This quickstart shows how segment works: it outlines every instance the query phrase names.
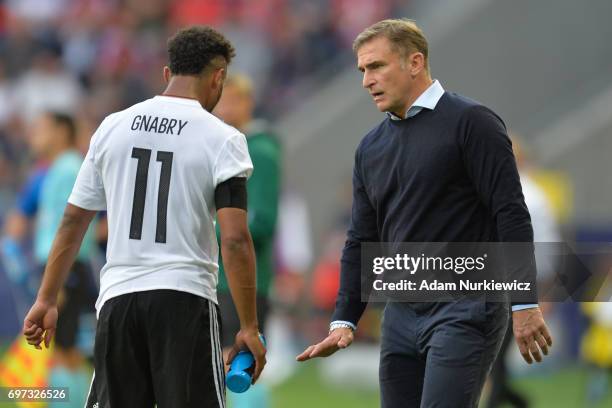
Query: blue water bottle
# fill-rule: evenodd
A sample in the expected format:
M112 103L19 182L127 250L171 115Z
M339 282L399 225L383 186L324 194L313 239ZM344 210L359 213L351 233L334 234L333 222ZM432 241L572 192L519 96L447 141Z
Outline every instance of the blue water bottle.
M248 390L252 382L252 375L255 368L255 360L251 352L248 350L241 350L233 359L228 373L226 379L227 388L234 393L242 393ZM267 345L262 334L258 335L264 347Z

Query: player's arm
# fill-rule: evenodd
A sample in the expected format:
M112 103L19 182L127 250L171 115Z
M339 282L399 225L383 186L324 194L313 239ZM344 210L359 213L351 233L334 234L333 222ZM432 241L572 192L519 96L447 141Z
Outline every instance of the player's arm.
M79 251L83 238L91 221L97 211L86 210L68 203L52 246L36 301L26 316L24 321L23 332L29 344L41 349L40 343L44 340L45 346L48 348L55 332L58 314L57 307L57 300L59 292L63 285Z
M255 254L252 240L248 227L247 215L246 178L237 176L218 185L215 192L215 200L217 208L217 221L220 227L222 256L229 287L240 321L240 331L237 333L235 343L228 356L228 364L232 361L235 355L242 349L247 348L252 352L256 362L256 366L253 376L253 383L257 380L266 362L265 357L265 349L259 338L259 330L256 309L256 277Z

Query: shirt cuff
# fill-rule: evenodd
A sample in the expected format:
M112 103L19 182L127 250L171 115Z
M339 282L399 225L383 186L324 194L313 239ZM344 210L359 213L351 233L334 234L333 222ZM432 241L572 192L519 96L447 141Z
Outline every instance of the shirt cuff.
M532 308L536 308L540 306L537 304L520 304L518 305L512 305L512 312L528 309Z
M355 331L357 327L356 326L356 325L351 322L342 320L335 320L330 323L330 326L336 324L344 324L348 325Z

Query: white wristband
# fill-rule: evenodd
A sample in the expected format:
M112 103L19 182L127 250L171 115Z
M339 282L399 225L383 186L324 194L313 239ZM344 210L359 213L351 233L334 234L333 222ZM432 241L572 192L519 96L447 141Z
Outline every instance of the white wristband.
M345 321L335 321L331 323L330 322L329 332L331 332L336 329L341 328L348 328L352 330L350 331L355 331L355 327L352 323Z

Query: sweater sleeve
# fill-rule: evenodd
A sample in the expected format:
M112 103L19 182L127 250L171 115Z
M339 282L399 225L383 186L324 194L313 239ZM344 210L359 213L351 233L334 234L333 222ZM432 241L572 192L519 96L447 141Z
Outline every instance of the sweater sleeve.
M518 259L510 254L516 250L510 245L504 248L504 262L515 278L533 283L532 287L535 288L536 272L533 244L533 231L530 216L523 196L519 175L510 140L503 122L494 112L483 106L476 106L468 111L464 116L460 133L463 137L462 143L464 163L478 195L495 221L499 242L519 242L528 243L526 247L521 245L519 251L522 256ZM512 305L537 303L537 294L534 289L529 296L529 301L514 303Z
M353 175L353 199L350 225L347 234L347 238L341 259L340 288L337 296L335 310L332 317L332 321L338 321L349 322L356 326L368 303L361 300L361 242L379 242L376 212L369 199L363 180L359 159L359 148L356 154Z

